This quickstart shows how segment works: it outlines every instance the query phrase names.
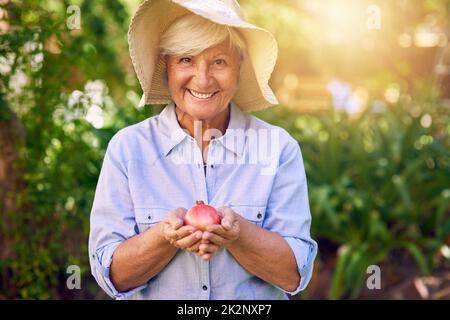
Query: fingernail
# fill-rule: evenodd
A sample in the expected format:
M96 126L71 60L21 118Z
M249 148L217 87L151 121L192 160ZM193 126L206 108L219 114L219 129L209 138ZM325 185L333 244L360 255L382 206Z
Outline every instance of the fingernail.
M196 238L199 239L203 238L202 237L202 233L201 232L197 232L196 234Z

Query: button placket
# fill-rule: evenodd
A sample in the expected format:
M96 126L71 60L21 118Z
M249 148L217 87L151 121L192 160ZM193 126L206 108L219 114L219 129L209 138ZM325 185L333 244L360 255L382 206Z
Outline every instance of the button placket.
M196 198L207 200L204 202L209 204L208 179L208 168L206 167L207 173L205 177L202 150L194 143L194 149L196 153L197 171L194 175L197 182L195 187L196 189ZM199 286L201 291L201 295L208 300L210 289L209 291L210 275L209 266L209 262L199 258ZM208 160L209 158L209 149L208 151ZM202 289L206 286L206 290Z
M210 143L212 143L211 148L208 149L208 160L209 164L207 164L206 171L206 186L208 197L208 201L213 198L213 194L215 179L215 174L213 170L214 170L215 166L214 164L215 160L215 152L216 148L214 140Z
M200 263L201 263L200 270L200 281L202 292L208 296L209 296L209 291L210 276L209 265L209 261L205 261L201 260Z

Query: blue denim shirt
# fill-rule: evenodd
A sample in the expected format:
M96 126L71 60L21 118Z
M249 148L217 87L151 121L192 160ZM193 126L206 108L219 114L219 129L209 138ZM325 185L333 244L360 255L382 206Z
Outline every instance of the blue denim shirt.
M90 263L93 276L109 296L122 299L288 299L287 294L296 294L307 286L312 274L313 264L317 251L317 244L310 236L311 217L308 199L307 183L301 151L297 142L283 129L269 124L253 116L243 113L234 103L230 103L230 119L226 133L211 140L208 147L205 169L201 150L193 138L180 128L175 111L175 105L171 103L158 115L120 130L109 142L99 178L91 213L89 245ZM114 251L123 241L145 231L163 220L170 211L178 207L191 208L197 199L216 207L227 206L255 225L279 234L285 239L294 253L301 279L296 291L288 292L255 276L242 267L234 257L224 248L219 249L209 261L204 261L195 254L179 249L174 257L162 271L141 286L126 292L118 292L110 280L110 267Z

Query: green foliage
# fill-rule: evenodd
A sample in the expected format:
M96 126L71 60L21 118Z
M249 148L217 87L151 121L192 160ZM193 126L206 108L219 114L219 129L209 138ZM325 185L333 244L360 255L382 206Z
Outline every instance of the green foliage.
M428 276L436 265L435 256L450 234L450 125L450 110L433 98L431 92L424 93L424 98L419 91L413 101L408 97L397 104L385 106L385 110L377 112L369 108L360 115L354 116L331 109L320 114L309 114L297 115L285 110L269 110L258 113L262 118L286 128L300 143L307 173L311 210L313 216L312 233L315 238L331 240L340 247L331 287L330 298L357 297L366 275L367 266L382 262L394 250L404 250L412 256L423 274Z
M17 203L23 204L20 212L8 212L13 224L0 226L0 231L11 244L6 258L0 262L0 297L38 299L70 297L72 293L65 291L66 269L71 264L79 265L87 283L91 280L88 265L87 242L90 209L102 159L108 141L118 129L152 115L151 109L136 110L137 82L127 81L123 70L129 67L117 58L128 54L127 45L122 36L126 34L128 14L121 2L114 0L84 1L80 4L82 15L81 30L69 31L66 26L68 1L57 3L50 1L18 1L1 5L8 13L9 31L0 37L0 56L6 58L10 69L0 73L0 117L7 117L10 109L17 114L26 131L26 143L21 153L25 163L23 177L26 187L23 193L16 195ZM100 130L85 120L93 99L88 87L89 81L101 87L99 107L103 110L106 123ZM92 292L85 292L86 297L95 296L97 289ZM78 90L79 96L73 96L74 90Z

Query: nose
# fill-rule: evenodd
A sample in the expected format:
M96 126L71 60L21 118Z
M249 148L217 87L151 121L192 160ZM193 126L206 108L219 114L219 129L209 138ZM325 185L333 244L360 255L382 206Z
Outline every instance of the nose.
M210 86L211 82L211 78L209 74L209 68L208 64L204 62L200 62L199 64L198 62L195 72L195 77L194 75L195 80L195 84L197 87L197 89L206 89Z

